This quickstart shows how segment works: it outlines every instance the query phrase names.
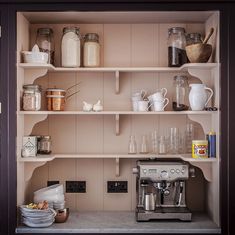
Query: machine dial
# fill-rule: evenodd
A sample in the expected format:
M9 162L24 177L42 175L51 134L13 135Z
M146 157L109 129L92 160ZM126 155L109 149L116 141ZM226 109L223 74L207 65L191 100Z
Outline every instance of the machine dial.
M164 170L162 171L161 172L160 177L164 179L168 178L168 172Z

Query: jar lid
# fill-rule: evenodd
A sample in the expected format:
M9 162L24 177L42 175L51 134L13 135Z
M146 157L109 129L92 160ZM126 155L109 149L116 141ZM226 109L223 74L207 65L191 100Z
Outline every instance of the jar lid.
M65 96L59 95L48 95L45 97L50 98L65 98Z
M177 33L181 32L179 33L185 33L185 29L182 27L173 27L168 29L168 34Z
M174 80L177 81L178 80L182 80L187 81L188 79L188 77L184 75L176 75L175 77L174 75Z
M46 136L41 136L42 139L49 139L47 140L51 139L51 136L48 136L44 135Z
M77 34L80 34L80 29L77 27L73 27L69 26L71 27L64 27L63 30L63 34L70 32L73 32Z
M43 35L48 35L53 34L53 30L50 28L38 28L37 33Z
M49 88L45 91L59 92L66 92L66 91L62 89L53 88Z
M31 90L41 90L41 86L40 85L32 84L25 84L24 86L23 84L23 89L25 89L28 90L26 89Z
M85 34L85 41L99 41L99 35L96 33L89 33Z
M199 33L190 33L189 34L188 33L186 37L188 38L186 39L201 39L201 34Z

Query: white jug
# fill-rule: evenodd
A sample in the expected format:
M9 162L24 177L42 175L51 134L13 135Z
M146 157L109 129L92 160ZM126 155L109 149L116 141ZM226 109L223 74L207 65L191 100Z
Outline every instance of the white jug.
M213 95L213 90L207 87L203 84L190 84L191 89L189 95L189 100L190 106L192 110L197 111L204 110L205 107L208 103L212 97ZM209 98L207 95L206 91L209 91L210 93Z

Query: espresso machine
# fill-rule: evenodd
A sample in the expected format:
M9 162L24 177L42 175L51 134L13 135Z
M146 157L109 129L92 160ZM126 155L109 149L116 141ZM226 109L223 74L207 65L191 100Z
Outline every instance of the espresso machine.
M172 219L186 221L191 221L191 217L192 215L186 205L185 194L185 183L189 176L189 165L185 162L173 160L172 161L156 160L138 160L137 163L137 167L133 169L133 173L137 174L136 188L137 192L136 221L145 221L163 219Z

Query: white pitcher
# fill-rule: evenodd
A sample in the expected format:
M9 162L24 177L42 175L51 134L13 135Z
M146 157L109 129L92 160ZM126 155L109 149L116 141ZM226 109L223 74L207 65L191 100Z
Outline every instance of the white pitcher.
M203 84L190 84L191 89L189 95L189 100L190 106L192 110L197 111L204 110L205 106L206 106L212 97L213 95L213 90L207 87ZM207 92L205 91L209 91L210 93L209 97L207 96Z

